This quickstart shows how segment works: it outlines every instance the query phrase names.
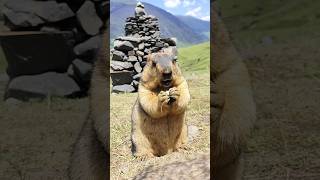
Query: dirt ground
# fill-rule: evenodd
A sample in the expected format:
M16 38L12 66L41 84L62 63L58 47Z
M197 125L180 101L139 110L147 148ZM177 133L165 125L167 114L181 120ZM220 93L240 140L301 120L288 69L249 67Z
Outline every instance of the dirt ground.
M320 55L320 51L318 47L319 38L315 39L303 39L302 38L279 44L275 44L267 46L262 45L247 49L240 49L241 54L245 57L248 68L251 75L254 95L257 107L257 120L247 148L245 152L245 172L244 179L253 180L266 180L270 179L275 180L316 180L320 179L320 113L319 109L320 105L320 63L319 59Z
M6 105L1 99L0 106L0 180L58 180L67 179L67 169L72 146L79 132L87 112L87 98L76 100L52 99L51 104L47 100L43 102L29 102L16 105ZM0 82L0 96L3 97L3 91L6 83Z

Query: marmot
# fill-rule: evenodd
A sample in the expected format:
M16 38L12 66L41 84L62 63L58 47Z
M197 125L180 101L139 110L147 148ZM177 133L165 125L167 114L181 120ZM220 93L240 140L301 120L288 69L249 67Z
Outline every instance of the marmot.
M177 54L176 49L168 48L162 52L154 53L149 55L141 77L138 89L138 97L132 111L132 130L131 134L132 150L134 156L143 158L157 156L161 156L184 147L187 142L187 128L185 120L187 106L190 100L190 96L187 82L183 76L176 61Z
M109 124L110 122L108 118L109 116L108 108L110 103L108 95L109 91L109 83L108 64L107 55L108 53L109 31L106 31L103 36L103 40L104 44L100 50L99 54L96 61L92 76L90 92L90 106L89 104L90 111L87 119L83 126L74 148L71 158L71 161L69 169L69 177L73 180L86 180L90 179L97 180L105 180L109 178L110 171L108 166L109 160Z

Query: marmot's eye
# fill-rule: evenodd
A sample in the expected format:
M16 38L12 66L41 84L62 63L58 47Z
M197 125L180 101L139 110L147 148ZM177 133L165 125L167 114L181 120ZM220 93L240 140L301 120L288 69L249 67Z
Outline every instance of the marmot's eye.
M174 63L178 61L178 59L176 55L173 59L173 61Z
M154 63L153 61L152 64L155 68L156 64L155 61Z

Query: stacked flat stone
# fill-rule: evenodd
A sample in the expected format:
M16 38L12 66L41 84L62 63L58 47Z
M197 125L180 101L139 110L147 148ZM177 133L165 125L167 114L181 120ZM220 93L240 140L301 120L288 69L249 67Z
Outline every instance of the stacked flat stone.
M35 91L36 87L32 87L31 83L34 83L35 79L40 83L50 82L50 78L56 78L57 80L64 78L74 84L72 89L65 94L61 93L56 95L70 95L75 93L79 94L79 91L85 94L89 87L91 74L97 51L102 43L102 32L108 15L106 9L108 1L104 0L35 0L11 0L4 3L3 13L5 24L9 32L7 37L12 38L17 38L11 35L19 32L22 37L31 37L35 34L42 39L43 46L50 46L45 43L47 39L52 37L53 33L58 40L62 34L68 47L70 47L70 55L63 60L59 59L53 60L44 56L41 62L31 59L28 62L32 69L20 68L16 68L21 65L25 58L34 57L33 54L27 54L19 60L10 58L13 55L8 54L7 59L9 65L8 74L10 78L7 94L14 96L15 92L25 92L46 95L41 92ZM52 87L55 89L44 89L43 91L47 93L53 91L51 95L55 95L55 92L66 87L61 87L57 84L58 87ZM15 82L20 82L19 78L24 78L24 84L19 84ZM27 89L25 84L29 82L31 88ZM11 83L15 83L15 89L12 88ZM49 73L50 77L45 75ZM17 45L20 43L17 40Z
M119 37L115 39L114 43L114 47L111 51L112 58L111 65L112 90L116 93L123 92L136 92L138 87L139 82L143 68L146 64L147 58L150 53L158 52L164 48L172 47L176 48L176 38L161 38L160 34L160 30L158 20L155 16L151 15L147 15L144 9L144 5L138 1L135 11L135 16L129 17L126 19L125 28L125 36Z

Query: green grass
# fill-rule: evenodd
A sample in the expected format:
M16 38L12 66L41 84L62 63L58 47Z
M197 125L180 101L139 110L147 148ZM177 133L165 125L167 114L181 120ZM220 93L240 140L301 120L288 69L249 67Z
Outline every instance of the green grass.
M189 73L207 73L209 72L210 56L210 46L209 42L205 42L207 43L204 43L188 47L179 49L179 54L178 61L180 65L184 72Z

